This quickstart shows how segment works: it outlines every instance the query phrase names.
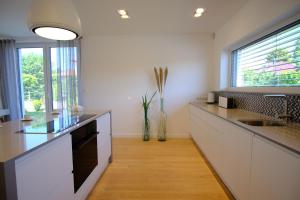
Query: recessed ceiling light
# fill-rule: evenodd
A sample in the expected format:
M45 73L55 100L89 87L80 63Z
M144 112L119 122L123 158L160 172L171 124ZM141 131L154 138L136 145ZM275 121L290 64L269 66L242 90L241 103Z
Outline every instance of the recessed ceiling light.
M201 16L203 14L201 13L195 13L194 16L195 17L197 18Z
M196 13L201 13L201 15L204 11L204 8L197 8L196 11Z
M118 10L118 13L122 16L123 15L127 15L127 12L124 10Z
M205 9L203 8L198 8L195 10L194 17L198 18L198 17L202 16L203 12L204 14Z
M130 17L127 15L121 15L121 18L125 19L129 19Z
M118 10L118 12L120 15L122 19L129 19L130 18L126 11L127 10L120 9L122 10Z

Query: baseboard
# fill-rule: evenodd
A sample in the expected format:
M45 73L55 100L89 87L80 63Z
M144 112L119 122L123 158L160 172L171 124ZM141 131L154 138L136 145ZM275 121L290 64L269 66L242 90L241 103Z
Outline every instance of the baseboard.
M114 138L142 138L142 133L137 134L129 133L126 134L122 133L124 134L117 133L113 133L112 136ZM190 133L167 133L167 138L171 138L169 139L176 138L191 138L191 137ZM151 135L151 138L157 138L157 135Z

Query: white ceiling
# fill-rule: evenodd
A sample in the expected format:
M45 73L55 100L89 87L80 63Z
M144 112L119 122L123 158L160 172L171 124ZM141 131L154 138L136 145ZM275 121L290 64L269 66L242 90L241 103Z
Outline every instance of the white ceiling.
M230 17L234 15L247 0L73 0L78 10L81 19L83 30L83 35L104 35L127 34L154 34L167 33L169 34L214 32L224 24ZM0 35L5 35L15 37L24 37L33 35L28 30L26 26L26 18L29 5L31 0L0 0ZM200 6L207 9L201 18L193 18L193 11ZM131 18L128 20L122 20L116 11L119 9L126 9Z

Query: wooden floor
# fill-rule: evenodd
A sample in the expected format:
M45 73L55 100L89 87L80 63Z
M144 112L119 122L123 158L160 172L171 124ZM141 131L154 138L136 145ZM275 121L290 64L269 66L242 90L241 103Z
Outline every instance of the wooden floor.
M164 142L159 142L155 140L146 142L136 139L113 139L113 161L106 171L89 196L88 200L181 200L218 200L229 199L209 168L191 139L175 139Z

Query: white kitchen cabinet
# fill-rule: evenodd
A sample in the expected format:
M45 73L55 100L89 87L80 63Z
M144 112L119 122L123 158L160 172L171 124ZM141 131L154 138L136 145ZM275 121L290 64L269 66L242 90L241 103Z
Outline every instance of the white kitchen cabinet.
M70 134L67 134L39 148L20 158L15 160L17 190L18 200L25 200L72 200L74 196L73 176L72 172L73 168L72 159L72 147Z
M297 154L275 143L256 135L238 126L202 110L190 104L190 113L191 135L212 165L236 199L245 200L300 200L300 156ZM226 110L221 108L217 111L226 117Z
M250 171L252 139L252 133L238 127L218 117L204 111L191 105L190 110L191 135L199 147L205 155L224 182L234 195L238 199L248 200L249 198Z
M257 136L255 136L253 140L253 149L251 177L250 192L251 200L300 200L300 157L292 152L276 144Z
M244 200L248 200L249 198L250 175L252 143L252 136L253 134L231 124L226 124L222 126L224 132L223 143L223 163L222 168L223 166L222 175L223 179L226 184L230 189L236 198Z
M205 155L206 157L213 166L217 172L220 172L222 163L222 137L223 139L222 132L221 132L215 129L215 127L209 122L208 121L204 113L201 112L204 112L194 107L190 107L190 120L192 129L192 133L191 133L194 140L198 145L201 150Z
M111 154L111 130L110 113L106 113L97 119L97 131L99 132L97 140L98 140L98 163L103 170L105 169L109 162L109 161Z
M204 132L202 128L199 124L199 122L197 122L197 120L191 118L190 120L191 134L192 137L195 142L199 147L202 151L204 154L204 149L207 149L203 147L205 146L205 143L202 141L206 140L204 138L204 134L201 134Z

